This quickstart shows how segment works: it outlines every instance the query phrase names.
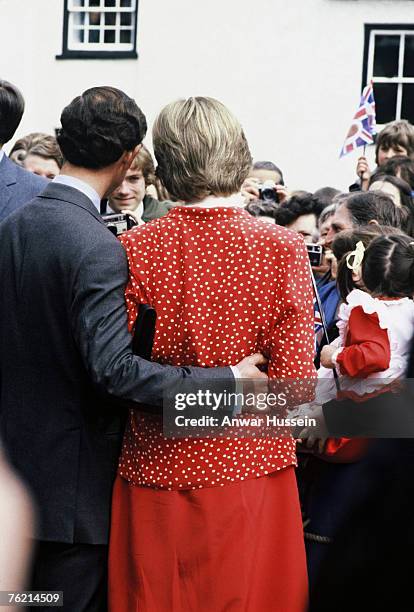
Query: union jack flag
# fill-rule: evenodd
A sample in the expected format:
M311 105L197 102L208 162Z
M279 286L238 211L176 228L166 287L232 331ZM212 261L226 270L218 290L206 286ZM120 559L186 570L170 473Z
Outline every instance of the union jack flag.
M375 142L373 137L376 133L376 118L374 94L372 80L364 89L361 96L359 106L351 125L340 153L340 157L344 156L357 148Z

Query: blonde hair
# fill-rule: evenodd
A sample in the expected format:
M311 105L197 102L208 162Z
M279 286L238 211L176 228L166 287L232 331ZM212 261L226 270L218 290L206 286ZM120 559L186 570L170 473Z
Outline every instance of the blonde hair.
M198 202L209 195L228 196L239 191L250 170L252 160L247 142L240 124L222 103L212 98L202 97L193 97L186 100L181 100L168 104L160 113L156 119L153 129L153 140L155 156L158 162L157 175L170 194L176 198L188 202Z

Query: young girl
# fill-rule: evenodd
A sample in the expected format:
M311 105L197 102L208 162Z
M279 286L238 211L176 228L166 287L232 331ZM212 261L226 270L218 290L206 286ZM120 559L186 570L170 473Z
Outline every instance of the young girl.
M412 299L414 292L414 243L411 238L402 234L376 237L366 250L362 242L358 242L356 249L343 258L338 268L338 283L343 299L350 279L359 287L349 293L340 308L338 324L339 338L321 351L321 367L318 373L319 380L332 379L332 371L336 370L341 392L356 399L361 399L379 391L404 375L407 366L410 343L414 333L414 303ZM324 403L336 396L336 384L334 393L322 384L317 403Z
M354 233L358 241L354 250L344 255L338 264L337 283L343 302L339 308L337 325L340 336L322 349L314 403L300 409L299 414L321 418L321 406L333 399L347 397L360 402L387 391L407 371L410 343L414 335L414 303L411 298L414 294L414 241L403 233L392 233L375 237L373 232L354 232L343 240L344 243L351 241ZM347 439L329 440L326 445L318 436L319 429L301 431L300 438L306 438L310 448L318 438L320 453L324 448L324 455L333 457L341 448L341 455L336 455L335 460L347 460L347 452L354 459L354 450L361 445L357 444L348 445Z
M340 395L350 396L362 402L387 391L392 383L405 375L414 328L414 304L411 298L414 293L414 241L402 233L374 236L372 230L351 232L343 232L334 241L333 250L338 257L345 252L338 266L338 286L343 302L339 309L339 338L322 349L316 398L312 406L302 409L302 415L318 417L322 412L321 405ZM308 568L311 590L314 586L320 565L336 532L347 503L347 491L354 491L356 498L359 493L359 460L366 452L369 440L361 438L328 438L312 427L301 432L300 437L304 439L299 449L313 452L300 453L297 475L304 521ZM338 392L333 376L334 368L337 372L340 388ZM364 410L365 406L361 404L359 409Z

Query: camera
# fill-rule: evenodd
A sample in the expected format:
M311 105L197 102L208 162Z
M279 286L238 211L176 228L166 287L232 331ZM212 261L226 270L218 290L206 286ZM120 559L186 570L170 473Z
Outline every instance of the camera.
M116 236L118 236L127 231L138 224L134 218L130 215L122 213L115 213L111 214L106 214L101 216L106 225L109 230Z
M276 185L272 180L268 180L263 183L258 185L259 193L259 199L263 201L268 202L278 203L279 201L278 197L278 193L276 189Z
M323 248L321 245L313 244L306 244L307 249L311 267L317 267L321 266L322 262L323 252Z

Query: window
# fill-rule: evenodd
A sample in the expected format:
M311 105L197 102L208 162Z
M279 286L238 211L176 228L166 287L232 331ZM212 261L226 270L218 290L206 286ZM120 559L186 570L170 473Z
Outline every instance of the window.
M65 0L64 12L63 46L63 52L59 59L88 57L93 58L137 58L136 48L137 0Z
M414 25L365 25L365 37L363 87L372 79L374 86L374 93L376 105L377 124L381 126L395 119L407 119L414 124Z

